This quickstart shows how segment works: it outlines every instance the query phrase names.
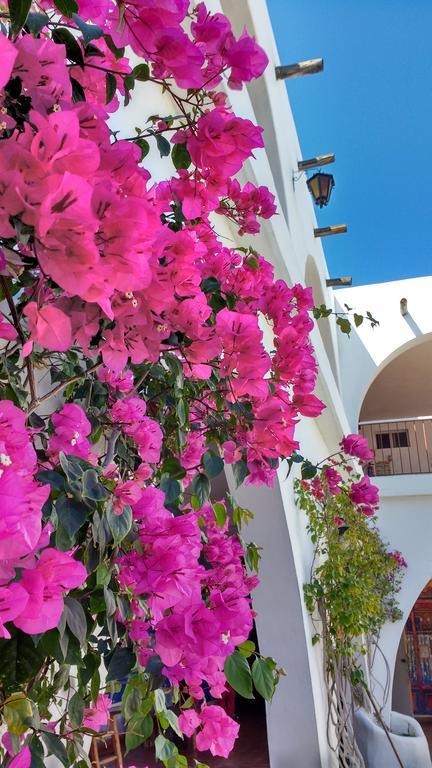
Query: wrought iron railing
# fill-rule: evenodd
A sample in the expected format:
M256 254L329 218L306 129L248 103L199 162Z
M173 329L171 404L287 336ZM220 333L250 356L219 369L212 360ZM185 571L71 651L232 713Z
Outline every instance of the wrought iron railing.
M359 431L367 439L374 456L373 460L366 467L367 473L372 476L432 473L432 417L428 417L364 422L360 422Z

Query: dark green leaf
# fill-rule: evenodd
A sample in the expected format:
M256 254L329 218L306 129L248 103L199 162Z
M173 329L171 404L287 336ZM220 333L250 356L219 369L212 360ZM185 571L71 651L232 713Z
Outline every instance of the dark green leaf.
M72 99L74 103L82 102L86 102L85 92L81 84L74 78L70 77L72 88Z
M180 483L176 480L168 476L162 478L160 485L161 490L163 490L165 494L165 504L169 504L176 500L181 492L181 488Z
M0 679L1 687L8 692L22 686L34 677L42 667L45 659L45 654L40 646L35 646L32 637L18 630L13 630L11 639L0 639L0 656L1 660L0 669Z
M14 37L17 36L24 25L31 5L31 0L9 0L8 4L11 23L11 30Z
M237 489L241 485L249 473L246 462L243 460L235 462L232 466L233 473Z
M81 645L86 644L87 628L87 620L82 605L75 599L68 596L64 598L64 610L66 623L73 635L77 638Z
M275 686L273 675L271 670L264 659L257 657L253 663L252 668L252 676L255 688L265 700L270 701L273 695Z
M55 43L65 45L67 58L72 62L82 67L84 66L84 58L82 49L77 40L68 29L61 27L53 30L52 37Z
M245 657L236 650L232 655L227 658L225 662L224 669L225 675L229 683L235 691L245 698L251 699L254 698L253 693L253 688L251 672L249 665Z
M128 723L128 729L126 733L126 754L133 749L139 746L151 736L153 729L153 718L149 715L143 716L138 713L131 717Z
M63 495L56 500L56 510L58 518L69 537L73 540L76 534L85 522L87 515L87 510L84 504L75 499L70 499Z
M125 538L131 529L133 519L131 507L127 505L123 508L121 514L116 515L112 506L110 505L106 512L108 523L114 540L114 544L117 545Z
M344 334L349 335L351 331L351 323L348 318L338 317L336 321L336 323Z
M186 169L190 166L191 162L191 158L185 143L179 143L174 145L171 154L173 164L176 169Z
M114 97L116 93L117 87L117 82L116 78L112 73L108 72L106 75L106 104L109 104Z
M105 499L109 496L109 492L107 490L98 480L98 475L94 469L89 469L84 472L82 479L83 497L91 500L98 501Z
M219 475L223 471L224 467L224 463L222 459L218 456L210 451L207 451L203 457L203 463L206 474L209 478L213 478Z
M107 616L113 616L116 612L117 608L115 598L113 592L108 588L104 586L104 601L106 606Z
M127 694L123 696L122 701L122 711L124 718L128 721L132 716L138 712L141 702L141 698L139 693L136 688L132 688Z
M119 48L116 47L112 39L109 35L105 34L104 37L106 43L111 52L112 52L117 60L123 57L125 53L125 47Z
M53 470L41 470L36 475L36 479L40 482L44 484L49 484L53 489L58 490L64 490L64 486L65 484L63 476L59 473Z
M55 0L55 5L58 10L66 17L71 18L73 13L77 13L79 9L76 0Z
M107 678L107 682L111 681L120 680L128 675L134 666L136 661L134 652L127 648L117 648L114 652L108 665Z
M363 315L360 315L356 313L354 313L354 322L356 327L358 327L362 324L364 319Z
M141 156L140 161L141 161L146 157L150 150L150 146L147 140L143 138L139 138L134 141L134 143L138 145L140 147L141 151Z
M192 494L196 496L201 508L209 499L211 487L210 486L210 482L207 476L199 472L194 478L191 484L191 490Z
M67 768L69 766L69 762L67 752L65 747L59 737L48 731L41 732L41 737L49 753L53 755L58 758L63 765Z
M84 702L82 698L77 691L71 698L69 702L68 709L68 715L71 722L74 727L79 728L81 725L83 719L84 707Z
M84 657L83 662L84 666L81 667L78 671L79 680L82 685L86 686L92 677L94 673L99 666L100 662L100 658L94 653L89 653Z
M168 156L171 150L171 146L168 140L160 134L156 134L156 141L159 152L161 157Z
M142 81L148 81L150 74L149 66L145 62L134 67L131 73L131 78L132 76L135 80Z
M308 460L303 462L301 469L301 475L302 479L307 480L312 479L317 473L317 467Z

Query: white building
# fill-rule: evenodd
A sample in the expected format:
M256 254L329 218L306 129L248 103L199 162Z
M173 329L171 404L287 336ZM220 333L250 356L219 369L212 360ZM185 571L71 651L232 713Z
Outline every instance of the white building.
M277 275L291 284L299 282L314 287L315 303L331 307L346 302L360 311L368 309L381 323L374 331L365 323L346 340L338 332L332 318L320 321L312 335L319 367L317 394L328 406L319 419L304 419L298 431L303 455L318 461L335 451L343 434L358 431L358 423L371 440L376 453L375 469L382 496L380 519L384 537L404 554L410 566L399 597L405 620L385 627L381 644L393 677L403 626L415 601L432 574L432 459L427 450L432 441L432 406L430 388L432 374L432 314L429 303L432 286L432 277L340 290L336 294L326 287L327 269L320 238L314 237L315 211L304 177L297 179L301 152L284 82L275 78L275 66L280 64L265 0L212 0L206 4L214 11L223 10L230 18L237 33L246 25L269 55L270 64L263 77L240 92L228 92L236 113L263 126L266 149L245 165L240 180L268 186L276 194L279 215L262 222L261 233L249 241L225 220L217 222L218 232L243 245L249 242L273 263ZM256 512L249 536L264 548L260 571L261 583L254 600L258 638L261 651L274 657L288 672L266 712L271 768L329 768L338 764L327 743L327 713L321 648L311 644L313 628L302 598L302 586L309 579L312 551L301 512L295 507L292 483L283 469L274 488L242 488L237 494L238 501ZM147 118L137 83L133 102L117 120L122 130L144 123ZM406 665L397 664L396 702L405 713L410 711ZM150 110L161 115L173 112L168 98L155 87ZM164 159L162 171L156 150L152 150L146 161L155 178L166 177L168 160ZM386 671L377 665L375 694L379 700L379 684L384 682ZM408 314L401 315L400 299L407 298ZM320 147L317 134L317 155L330 148ZM147 105L151 86L144 84ZM383 711L389 721L390 700Z

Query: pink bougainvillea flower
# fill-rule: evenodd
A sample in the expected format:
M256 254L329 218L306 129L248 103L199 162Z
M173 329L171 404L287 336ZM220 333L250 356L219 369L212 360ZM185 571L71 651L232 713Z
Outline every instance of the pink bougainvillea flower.
M4 320L0 317L0 338L7 340L14 340L17 336L17 331L11 323Z
M27 744L19 753L19 754L15 756L9 764L8 768L30 768L32 758L29 746Z
M367 439L357 434L349 434L343 438L340 444L343 450L351 456L355 457L363 461L367 461L373 459L373 453L369 448Z
M196 745L198 750L203 751L209 750L213 756L219 756L227 758L232 750L239 733L239 724L229 717L221 707L212 705L203 708L200 714L201 722L203 726L202 730L197 733L196 738Z
M184 735L190 737L195 731L201 723L200 715L193 709L187 709L180 714L179 719L179 726Z
M90 454L92 446L87 437L92 431L91 425L83 410L79 405L66 403L58 413L54 413L52 417L52 422L55 429L55 434L49 438L49 451L57 455L61 450L67 455L79 456L86 459L90 459Z
M18 53L17 49L7 38L4 34L0 34L0 57L1 61L0 76L0 88L3 88L6 84L11 76L12 70Z
M83 564L73 558L70 554L49 548L44 550L36 564L35 568L23 571L20 583L29 594L29 601L18 617L14 619L14 624L28 634L39 634L57 626L63 609L63 594L73 588L81 586L87 576L87 571Z
M109 695L105 694L99 694L96 701L93 706L84 710L83 726L99 732L100 730L107 726L109 718L109 713L111 702Z
M0 587L0 636L6 638L11 638L10 633L4 625L5 623L10 621L17 617L23 610L28 602L29 596L27 591L18 583L14 582L7 587Z
M351 486L350 497L354 504L358 505L362 513L368 516L374 515L379 501L379 492L378 487L372 484L368 476L364 476L359 482L354 482Z
M49 305L39 308L35 302L31 302L25 307L24 312L28 319L30 332L33 340L47 349L55 351L66 351L72 345L72 327L70 318L59 309L53 305Z

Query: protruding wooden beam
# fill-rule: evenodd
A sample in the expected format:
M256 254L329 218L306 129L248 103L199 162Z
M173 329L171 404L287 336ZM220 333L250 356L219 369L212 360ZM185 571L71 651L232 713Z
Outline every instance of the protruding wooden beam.
M407 300L406 298L402 298L400 301L400 311L402 316L406 316L408 313L408 305Z
M318 228L314 228L314 234L315 238L345 233L347 232L347 225L343 224L339 225L335 225L326 227Z
M304 160L298 161L298 171L304 171L308 170L335 162L335 153L331 153Z
M326 279L326 287L335 287L352 286L352 276L342 276L344 277Z
M300 77L306 75L318 73L322 71L324 66L324 62L322 58L317 58L290 65L284 65L276 66L275 69L276 79L286 79Z

